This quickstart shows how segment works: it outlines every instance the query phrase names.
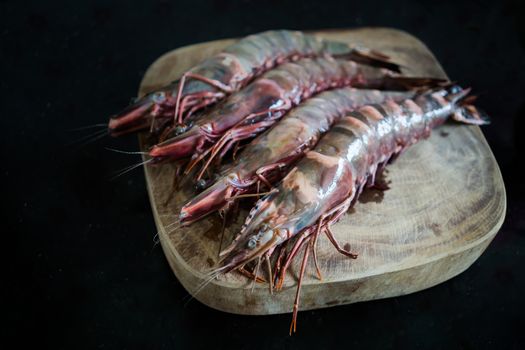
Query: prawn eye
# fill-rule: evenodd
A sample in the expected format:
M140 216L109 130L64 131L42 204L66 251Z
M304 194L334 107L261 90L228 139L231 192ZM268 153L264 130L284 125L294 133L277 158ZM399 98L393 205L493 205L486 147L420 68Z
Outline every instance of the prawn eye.
M160 103L165 101L166 97L165 93L161 91L159 92L154 93L152 98L155 103Z
M177 135L177 136L187 131L188 127L187 125L177 125L175 129L175 135Z
M196 182L195 187L198 190L203 190L205 189L207 184L206 180L202 179L201 179Z
M455 94L456 94L462 91L461 87L457 85L455 85L450 88L450 93Z
M247 247L250 249L254 249L255 248L257 243L256 244L256 239L252 237L247 243Z

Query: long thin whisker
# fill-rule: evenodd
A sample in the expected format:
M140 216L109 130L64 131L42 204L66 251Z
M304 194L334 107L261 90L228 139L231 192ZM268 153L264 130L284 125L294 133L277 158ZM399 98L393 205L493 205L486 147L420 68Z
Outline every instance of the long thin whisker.
M175 226L173 225L179 224L179 221L175 221L170 224L166 225L166 227L164 228L169 228Z
M112 151L117 153L133 155L147 155L148 153L149 152L133 151L124 151L111 148L105 146L106 150Z
M203 282L198 286L194 292L190 293L187 294L182 300L187 299L184 304L184 307L186 307L190 301L194 299L197 294L199 293L210 283L218 276L218 274L210 277Z
M220 258L220 253L222 249L223 241L225 232L226 224L226 220L227 210L225 210L224 213L222 226L221 231L221 235L217 257Z
M155 159L151 158L143 162L141 162L137 164L132 165L123 169L113 176L110 180L114 180L119 177L133 170L154 160Z
M201 292L204 288L221 274L223 270L227 269L230 266L226 265L214 270L213 270L209 273L209 277L202 282L191 294L189 293L182 299L190 298L185 302L184 306L186 306L190 301L194 299L197 294Z
M77 128L68 129L66 130L72 132L76 131L79 131L89 129L98 128L102 127L107 128L108 124L104 123L98 123L100 124L96 124L79 127Z
M179 223L180 222L176 221L172 223L165 226L166 231L166 235L168 235L182 227L182 225L179 225L175 227L175 228L171 230L166 230L169 228L170 228ZM152 250L159 244L161 240L161 236L160 235L161 231L159 229L153 237L153 243Z
M229 265L225 265L220 267L219 267L208 272L207 274L209 275L214 274L220 272L221 272L226 269L230 267Z
M166 232L168 235L178 230L184 226L178 222L176 222L173 224L178 223L179 223L179 225L172 229Z
M271 193L271 191L267 191L269 192L258 193L248 194L244 194L238 195L231 197L227 198L227 201L232 201L240 198L257 197L267 195Z
M259 256L258 259L255 271L255 275L251 286L251 293L253 293L256 281L258 276L260 264L261 258L261 256Z
M107 136L108 134L106 130L103 130L103 132L92 138L87 140L84 142L78 144L79 147L83 147L89 144L99 140Z
M158 232L154 235L153 240L153 242L154 244L152 248L152 249L156 247L155 246L159 244L160 242L160 232Z
M75 140L68 143L68 146L77 145L83 146L95 141L107 135L108 131L105 129L101 130L99 130Z
M161 242L161 234L160 236L161 231L157 231L157 232L153 237L153 245L151 251ZM166 231L166 235L168 235L168 236L172 233L176 231L183 226L181 225L178 226L171 230ZM176 222L171 225L178 223ZM169 227L168 225L166 228Z
M272 271L270 257L269 255L265 255L265 259L267 263L268 274L269 286L270 294L273 294L273 279L272 281L273 276Z
M78 142L83 140L88 139L97 135L103 134L108 132L107 131L106 129L100 129L102 130L97 130L89 134L83 136L74 141L74 142Z

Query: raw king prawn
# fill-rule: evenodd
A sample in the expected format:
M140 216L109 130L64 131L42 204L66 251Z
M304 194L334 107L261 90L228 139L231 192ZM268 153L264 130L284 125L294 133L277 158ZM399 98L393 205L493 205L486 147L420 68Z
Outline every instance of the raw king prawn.
M259 192L261 187L266 187L268 190L282 178L293 164L309 149L315 145L320 136L324 133L339 119L356 107L374 103L381 103L388 99L399 101L413 96L414 92L395 92L348 88L342 88L324 92L315 96L291 111L278 123L272 128L255 139L236 157L234 165L227 167L213 184L186 204L181 210L180 219L182 223L189 224L217 210L224 210L233 203L232 199L240 195Z
M287 63L267 72L240 91L232 95L223 103L197 119L188 123L188 128L181 134L170 138L154 146L150 151L150 156L158 160L174 160L194 155L194 164L205 155L222 140L234 141L234 138L222 138L227 131L229 135L237 135L237 139L251 134L264 127L272 120L277 120L295 105L314 94L329 88L359 83L365 73L374 78L385 76L383 70L362 65L346 60L319 58L305 58L295 62Z
M201 178L206 169L215 156L221 157L238 142L255 136L275 123L292 108L317 93L333 88L347 86L388 89L405 89L412 86L429 84L433 79L396 77L390 71L347 60L318 58L314 59L306 58L299 61L285 64L264 74L242 90L232 95L223 103L200 118L181 134L161 142L150 149L149 154L155 162L167 160L177 160L191 155L192 159L188 167L188 171L208 154L211 155L202 168L197 179Z
M386 164L420 139L429 137L431 129L445 122L448 117L463 123L479 125L487 123L481 112L474 107L467 96L469 89L464 90L455 85L449 88L423 94L415 98L398 103L391 101L381 104L364 106L342 118L324 136L313 150L307 152L305 156L271 192L256 203L238 236L221 254L223 258L219 268L212 273L212 277L237 269L254 260L259 264L262 258L267 261L270 286L275 282L278 289L282 286L287 269L301 248L305 247L294 306L290 332L295 331L301 285L309 253L312 253L318 276L322 275L317 264L316 243L320 234L324 232L337 250L352 259L358 256L340 247L329 227L339 220L359 196L364 188L374 184L376 174L382 171ZM274 270L276 275L271 275L270 258L277 248L294 238L292 247L289 251L279 255Z
M116 115L111 117L108 126L110 135L116 136L146 129L158 133L171 123L177 125L182 124L186 118L201 109L223 99L228 95L242 88L254 78L280 64L306 57L347 57L358 61L363 60L367 62L376 57L379 65L395 70L396 66L387 62L387 57L376 52L338 42L324 40L298 31L280 30L273 30L248 36L229 46L217 54L205 60L184 73L181 78L166 86L139 99Z

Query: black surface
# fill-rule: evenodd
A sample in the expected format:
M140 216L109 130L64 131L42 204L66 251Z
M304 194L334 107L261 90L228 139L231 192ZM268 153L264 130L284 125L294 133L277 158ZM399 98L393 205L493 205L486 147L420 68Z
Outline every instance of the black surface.
M225 0L198 2L149 1L130 5L128 1L40 2L32 4L4 0L0 2L1 118L3 245L4 268L3 299L5 306L3 333L22 343L63 348L120 348L206 346L262 347L275 348L381 347L470 349L487 348L524 348L525 281L524 182L517 167L523 156L525 105L523 86L525 82L525 16L520 1L486 2L433 1L423 5L410 1L393 1L383 5L365 1L306 1L293 5L272 1L270 6L250 0L237 3ZM273 28L309 29L354 27L359 26L391 26L413 33L429 46L452 79L472 87L480 96L478 104L492 116L493 124L483 129L501 167L508 194L508 216L499 234L479 260L466 273L436 287L409 296L300 313L297 334L290 338L287 333L291 315L256 317L236 316L215 311L194 301L184 307L185 292L172 273L159 247L153 244L155 229L142 171L136 171L110 182L113 172L140 159L107 151L104 147L137 150L136 138L106 139L84 146L69 144L87 133L68 129L103 122L134 96L145 69L162 53L184 45L221 38L234 37Z

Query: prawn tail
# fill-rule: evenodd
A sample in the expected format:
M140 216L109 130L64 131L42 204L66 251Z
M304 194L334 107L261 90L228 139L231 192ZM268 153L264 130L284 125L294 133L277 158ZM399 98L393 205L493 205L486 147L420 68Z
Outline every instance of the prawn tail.
M457 107L452 115L452 119L458 122L466 124L479 125L483 125L490 124L490 119L486 113L482 110L472 104L476 100L477 96L472 95L468 95L471 89L466 89L459 93L455 100Z
M388 76L380 82L378 87L389 90L406 90L418 92L419 91L427 91L428 89L440 87L448 83L447 80L439 78L419 77Z
M355 49L343 55L337 56L339 58L343 58L351 60L355 62L365 64L374 67L380 68L384 68L393 72L401 73L401 66L396 63L391 61L388 56L382 54L371 50Z

